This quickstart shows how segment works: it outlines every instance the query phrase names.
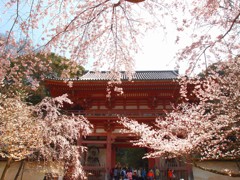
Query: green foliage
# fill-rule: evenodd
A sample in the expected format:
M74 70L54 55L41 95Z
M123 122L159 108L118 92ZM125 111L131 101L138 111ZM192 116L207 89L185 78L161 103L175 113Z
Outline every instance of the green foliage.
M148 161L147 159L143 159L144 156L146 152L147 151L143 148L119 148L116 154L116 161L120 163L123 166L127 166L133 168L148 167Z
M75 61L72 61L66 58L59 56L54 53L51 53L47 55L39 54L37 54L37 58L38 56L41 60L46 61L50 59L50 64L49 64L52 70L48 75L52 75L57 77L61 77L63 75L64 71L68 70L69 74L68 73L69 78L72 78L80 76L84 70L84 68L76 63Z
M72 61L66 58L59 56L54 53L51 53L46 55L38 53L36 56L37 58L41 59L41 61L47 62L49 65L51 71L45 72L44 71L44 75L45 77L49 76L56 77L62 77L60 76L66 77L73 78L81 76L83 71L84 71L84 68L76 63L75 61ZM41 82L40 81L39 87L35 90L29 89L28 92L29 94L26 100L31 103L34 104L36 104L40 102L47 94L48 93L43 83ZM38 72L34 74L35 77L39 79L43 74L39 74L42 72ZM67 74L65 76L63 75L66 70L67 72Z
M199 77L204 78L204 77L209 75L213 73L211 72L215 72L222 76L226 73L224 71L223 69L219 69L220 65L225 63L223 62L216 62L218 63L214 63L209 66L208 67L206 70L198 74Z
M44 53L38 53L34 54L23 55L9 60L10 64L6 74L4 82L4 86L1 88L1 92L9 96L13 96L17 95L20 96L28 102L35 104L39 103L46 95L47 93L43 83L44 78L46 77L75 78L80 76L85 69L76 62L63 57L57 55L53 53L48 54Z

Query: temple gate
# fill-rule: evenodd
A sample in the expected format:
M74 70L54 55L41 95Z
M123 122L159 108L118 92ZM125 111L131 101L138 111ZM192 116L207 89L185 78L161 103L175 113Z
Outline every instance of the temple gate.
M179 104L179 90L180 88L177 82L175 81L178 75L178 71L138 71L134 74L133 79L129 81L126 77L125 72L121 72L122 84L109 84L110 77L108 72L102 72L96 73L88 71L82 76L72 80L72 87L69 87L63 79L50 78L45 81L46 88L49 90L50 96L55 97L67 93L73 104L64 106L64 110L68 113L72 113L84 115L94 126L93 133L85 138L80 138L78 143L88 147L88 151L82 160L85 169L89 174L89 179L91 179L91 175L95 179L109 179L111 169L116 165L116 151L120 148L134 148L129 141L138 138L132 134L121 133L123 127L116 122L119 120L118 116L124 116L138 120L138 121L150 124L154 122L155 118L160 116L164 116L166 111L171 111L173 105ZM155 159L148 159L148 168L158 167L164 173L168 167L181 171L181 175L178 176L188 180L191 168L192 167L182 166L174 162L168 163L160 158ZM115 91L119 87L123 88L123 95ZM111 93L109 97L107 95L107 90ZM150 151L150 149L146 149L146 151Z

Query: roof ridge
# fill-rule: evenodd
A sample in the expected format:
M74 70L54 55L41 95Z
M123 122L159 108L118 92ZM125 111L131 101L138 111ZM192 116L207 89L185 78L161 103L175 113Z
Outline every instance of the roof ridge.
M111 74L111 71L86 71L79 77L71 78L71 80L77 80L84 81L88 80L90 81L105 80L107 81L116 79L123 80L136 80L140 81L145 80L170 80L177 79L178 75L178 70L155 70L147 71L149 70L145 70L141 71L134 71L136 72L132 74L132 77L128 77L127 71L121 71ZM62 78L58 78L56 79L60 79ZM61 80L65 80L67 79L63 79Z
M180 70L135 70L137 71L133 71L133 73L136 72L136 73L141 72L173 72L178 75L179 71ZM87 70L83 72L85 73L83 74L90 73L108 73L113 72L108 70L104 71L106 70L99 71ZM128 71L126 71L115 71L117 72L124 73Z

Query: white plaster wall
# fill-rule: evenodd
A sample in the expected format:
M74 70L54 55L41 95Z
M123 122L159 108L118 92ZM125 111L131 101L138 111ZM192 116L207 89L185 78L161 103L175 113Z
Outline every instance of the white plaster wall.
M238 177L232 177L221 175L220 175L206 171L204 171L198 168L194 167L193 166L193 170L194 180L240 180L240 178ZM201 166L218 170L230 169L237 173L237 172L240 173L240 170L238 168L236 163L227 161L226 162L212 161L210 162L205 162L199 163Z
M43 180L44 177L44 173L43 172L31 171L30 170L26 168L24 171L23 176L23 180ZM10 168L9 168L5 177L6 177L6 180L13 180L18 170L20 164L19 162L15 162L11 164ZM6 162L0 162L0 175L2 175L3 170L5 166ZM18 179L22 178L21 177L21 174L20 174Z
M44 168L41 167L43 166L37 166L37 164L35 163L25 163L22 180L43 180L46 171L47 172L55 172L59 174L62 174L63 172L62 166L48 165L50 166L44 166ZM6 177L5 175L6 180L13 180L17 172L20 165L20 162L13 162L7 172ZM6 164L6 162L2 161L0 161L0 176L1 176ZM18 179L20 180L21 178L21 173L22 173L21 171Z
M220 175L206 171L204 171L198 168L193 167L193 170L194 180L240 180L240 178L238 177L232 177ZM37 171L37 166L32 164L26 163L24 170L23 176L23 180L43 180L44 174L43 169L38 169ZM201 165L208 168L212 168L218 170L222 170L226 168L227 168L240 173L236 163L232 162L219 162L214 161L210 162L207 162L201 163ZM13 180L16 174L20 164L19 162L15 162L11 164L10 168L9 168L6 176L6 180ZM104 149L100 149L100 159L99 159L101 163L105 162L106 156L106 150ZM0 162L0 175L2 175L2 173L6 163L6 162L1 161L3 162ZM53 170L55 168L53 167L47 167L44 169L49 169ZM55 170L57 171L61 171L61 167L60 170Z

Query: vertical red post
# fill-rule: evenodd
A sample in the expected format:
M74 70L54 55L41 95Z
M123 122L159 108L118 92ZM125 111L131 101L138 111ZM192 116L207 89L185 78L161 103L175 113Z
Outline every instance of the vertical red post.
M115 166L117 162L116 161L116 148L117 150L116 146L113 147L112 145L112 151L111 158L112 156L111 161L112 164L111 165Z
M110 177L111 165L112 159L111 161L112 156L111 158L112 154L112 146L111 148L112 144L111 137L111 133L108 132L107 134L107 138L106 151L106 165L105 170L106 168L106 173L108 176L109 177Z
M155 158L155 166L159 168L160 166L160 158Z
M148 168L151 168L149 169L154 168L155 164L155 158L148 158ZM148 149L147 148L147 152L150 152L152 150Z

